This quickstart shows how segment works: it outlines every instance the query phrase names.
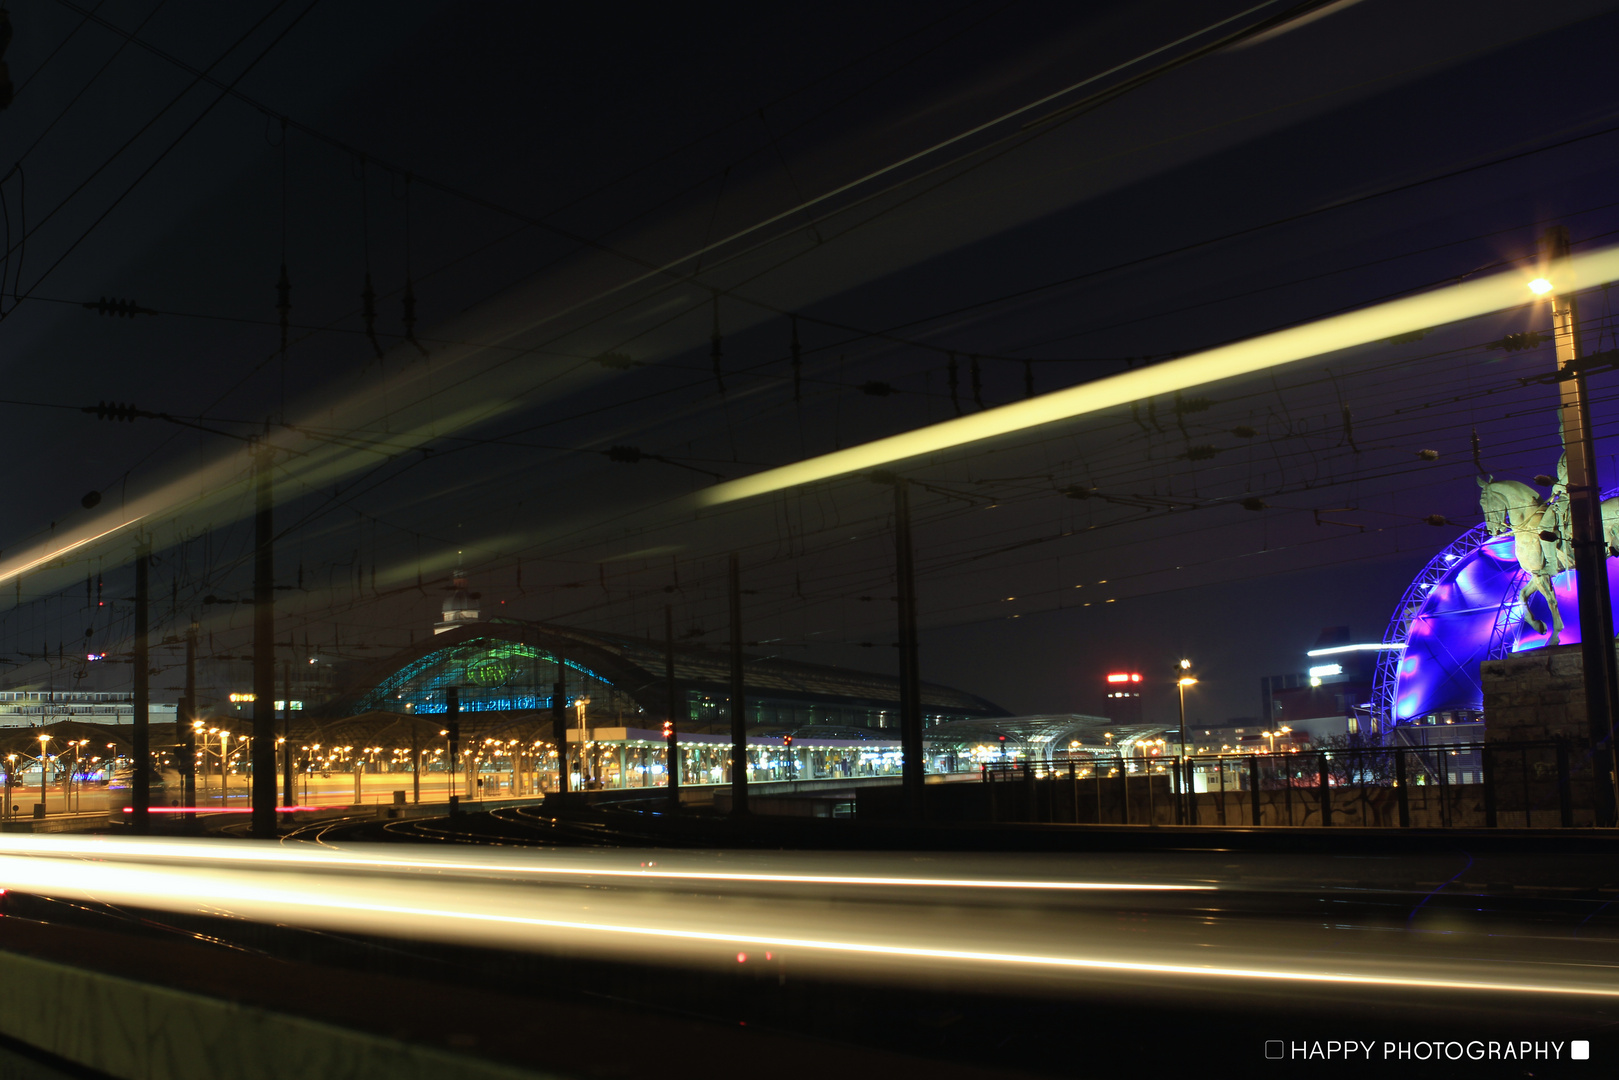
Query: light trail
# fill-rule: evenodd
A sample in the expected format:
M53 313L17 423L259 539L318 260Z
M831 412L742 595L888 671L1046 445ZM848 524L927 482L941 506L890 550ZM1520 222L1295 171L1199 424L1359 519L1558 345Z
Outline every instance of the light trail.
M553 863L533 865L528 857L514 856L505 860L473 862L452 857L404 859L359 852L273 847L254 841L134 841L118 839L52 838L0 835L0 853L31 856L84 857L115 861L119 859L253 863L267 866L305 868L335 867L381 870L422 870L550 876L772 884L929 887L1028 890L1173 892L1214 890L1214 885L1100 881L1056 881L875 875L740 872L661 869L646 864L631 870L599 865L570 866ZM587 852L574 855L576 861L614 863L643 856L618 853ZM250 809L223 811L216 808L206 813L251 813Z
M1282 365L1525 305L1538 299L1525 272L1516 269L1283 330L905 432L709 487L695 494L698 506L712 506L880 467L1175 392L1256 373ZM1619 280L1619 246L1576 255L1558 268L1551 287L1566 292Z
M904 906L880 916L885 904L848 912L825 911L817 904L785 911L780 901L736 898L717 908L705 894L650 909L646 897L491 884L469 891L464 883L424 875L411 885L415 903L399 903L400 881L367 881L356 875L321 875L317 880L250 870L126 866L73 860L0 855L0 884L10 890L60 898L253 919L272 923L508 948L538 948L635 958L642 962L714 962L736 948L779 950L801 968L880 962L852 973L882 977L894 974L894 961L921 965L930 977L977 978L1026 971L1310 985L1611 999L1619 997L1609 966L1591 965L1578 973L1549 961L1532 974L1525 962L1446 961L1452 968L1479 968L1480 975L1445 978L1388 971L1401 963L1422 968L1423 959L1388 960L1350 951L1334 970L1310 965L1308 949L1292 963L1193 963L1105 955L1120 944L1074 928L1074 912L1064 912L1044 926L1007 925L996 929L1004 940L1086 941L1084 950L950 947L936 940L984 924L981 912L940 926ZM1180 943L1130 942L1133 953L1185 952ZM832 933L814 933L816 921Z

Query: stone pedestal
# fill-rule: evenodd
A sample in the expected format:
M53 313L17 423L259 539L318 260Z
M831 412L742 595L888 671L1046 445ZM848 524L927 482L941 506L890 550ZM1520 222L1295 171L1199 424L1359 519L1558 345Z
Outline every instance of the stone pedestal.
M1572 749L1588 751L1590 744L1580 644L1570 644L1529 651L1482 663L1480 669L1486 736L1488 742L1557 739L1567 739Z
M1569 795L1577 826L1592 824L1593 761L1586 706L1581 645L1571 644L1529 651L1480 664L1486 743L1491 744L1531 743L1555 740L1567 743ZM1555 777L1553 759L1545 750L1503 748L1495 756L1497 800L1504 821L1515 825L1517 810L1527 805L1544 806Z

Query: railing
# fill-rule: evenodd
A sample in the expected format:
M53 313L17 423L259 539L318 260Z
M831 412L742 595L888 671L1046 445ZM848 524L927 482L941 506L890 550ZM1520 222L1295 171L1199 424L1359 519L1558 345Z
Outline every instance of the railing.
M991 820L1087 823L1246 826L1485 827L1568 828L1590 824L1590 763L1560 740L1383 747L1357 747L1282 753L1148 757L1088 757L1065 761L1019 761L986 765L981 768Z

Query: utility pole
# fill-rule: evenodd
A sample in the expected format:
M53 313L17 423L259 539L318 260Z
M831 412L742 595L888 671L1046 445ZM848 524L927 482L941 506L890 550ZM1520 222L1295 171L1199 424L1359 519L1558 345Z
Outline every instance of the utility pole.
M267 441L260 440L256 449L255 465L256 497L255 531L253 660L254 683L252 763L252 837L262 839L274 839L276 835L276 775L274 693L274 604L272 450Z
M412 716L411 725L411 739L413 787L413 803L419 805L421 792L420 777L422 762L422 756L420 746L420 734L418 721Z
M566 707L566 684L565 665L560 655L555 655L557 670L556 679L553 685L552 701L553 735L557 747L558 761L558 794L566 795L569 791L569 754L567 738ZM583 752L583 743L581 743L581 755Z
M679 809L680 765L677 725L680 715L676 693L674 651L674 625L671 605L666 605L666 647L665 666L667 701L667 765L666 770L669 807L671 811Z
M900 674L900 737L902 753L902 789L906 814L913 822L922 819L926 763L922 736L923 730L920 687L914 567L907 480L896 476L893 480L895 505L896 576L898 585L898 618Z
M150 701L149 686L149 577L150 547L144 539L138 546L135 564L134 669L132 759L131 824L136 832L145 833L149 828L150 783L151 770L149 716ZM42 751L42 776L44 768Z
M448 797L449 812L453 817L458 811L459 797L454 791L454 779L458 766L460 747L459 716L460 706L458 686L451 686L446 689L446 725L449 754L446 773L451 792Z
M291 660L283 660L283 739L282 744L283 806L290 807L296 805L294 763L291 734L292 691L291 670Z
M1568 479L1567 486L1578 593L1584 685L1593 759L1593 807L1595 823L1602 828L1616 825L1616 779L1614 769L1614 719L1619 710L1619 677L1616 673L1614 631L1607 570L1607 546L1601 519L1601 496L1586 380L1582 367L1577 303L1567 265L1570 249L1567 229L1554 225L1543 236L1543 254L1554 290L1551 295L1556 360L1560 377L1560 405ZM1567 290L1557 288L1561 278Z
M196 805L196 756L197 746L195 722L197 718L196 673L196 652L199 628L194 618L188 626L185 645L185 708L176 714L182 761L181 766L184 806L193 809ZM189 809L185 816L188 821L195 820L195 812Z
M729 607L730 623L730 712L732 743L731 779L732 783L732 816L747 815L748 770L745 697L744 690L739 559L737 553L731 553L728 562Z

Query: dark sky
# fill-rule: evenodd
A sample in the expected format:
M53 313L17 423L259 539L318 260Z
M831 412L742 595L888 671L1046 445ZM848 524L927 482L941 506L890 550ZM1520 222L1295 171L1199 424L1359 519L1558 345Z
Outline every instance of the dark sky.
M698 513L689 497L705 484L1120 370L1533 259L1540 231L1561 221L1581 248L1614 242L1619 111L1609 71L1619 4L1360 0L1235 48L1206 45L1301 6L1220 3L701 6L364 3L225 5L107 1L91 9L38 0L13 10L15 102L0 118L13 168L1 184L10 238L3 309L11 488L0 546L0 641L13 684L77 686L85 649L128 650L127 604L87 605L86 576L123 598L138 531L155 539L161 634L201 617L218 653L245 647L246 613L200 601L249 589L245 436L266 430L277 452L282 637L331 657L373 657L428 629L448 570L463 558L491 611L621 632L660 632L665 602L691 640L722 640L724 554L742 555L750 639L783 654L887 669L892 663L892 544L886 491L859 477ZM925 673L1026 712L1096 708L1100 675L1118 665L1163 675L1181 654L1198 660L1203 719L1252 714L1260 675L1294 669L1323 625L1375 639L1415 569L1477 517L1470 433L1494 474L1528 479L1557 461L1549 390L1517 381L1551 364L1545 349L1509 353L1488 344L1538 324L1528 309L1290 366L1267 376L1086 418L913 463ZM112 424L75 411L105 398L184 419ZM291 285L290 346L280 354L276 281L284 257ZM1586 335L1609 348L1605 291L1585 297ZM125 297L158 314L108 318L82 302ZM401 336L407 274L417 302L419 349ZM376 293L377 358L361 314L368 271ZM633 465L608 458L615 445L652 455ZM1599 428L1616 419L1597 381Z

